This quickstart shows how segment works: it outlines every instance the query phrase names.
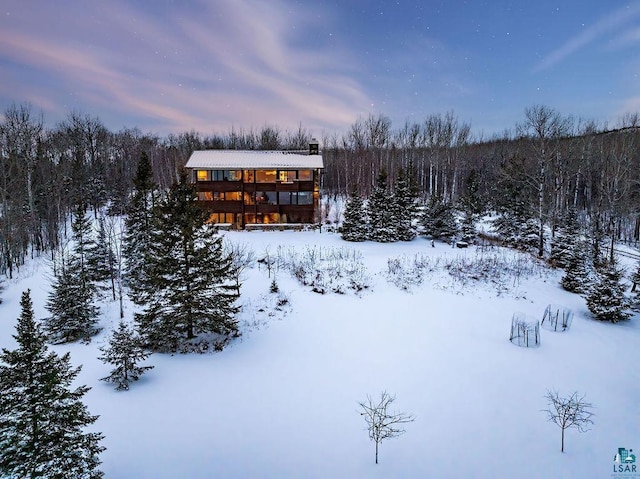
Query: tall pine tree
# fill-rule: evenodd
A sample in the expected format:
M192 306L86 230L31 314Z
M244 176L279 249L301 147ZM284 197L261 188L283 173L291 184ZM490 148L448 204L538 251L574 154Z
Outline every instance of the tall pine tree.
M412 172L413 170L411 163L408 169L400 169L395 186L393 197L393 205L395 216L397 239L401 241L410 241L414 239L416 235L416 231L414 223L418 216L417 199L417 188L414 181Z
M364 202L355 184L346 205L343 222L341 228L341 237L346 241L357 242L366 241L368 238L368 227L365 207Z
M578 239L573 244L566 260L565 273L561 280L561 286L568 291L581 294L587 292L589 287L589 270L587 262L587 243Z
M134 303L140 305L145 304L148 292L145 286L151 263L149 257L151 250L151 239L155 225L153 215L157 188L153 180L152 168L147 154L143 152L139 160L134 181L134 191L127 209L125 228L123 254L126 263L124 274L129 293Z
M367 208L369 220L370 239L379 242L393 242L398 240L398 235L393 197L389 192L387 172L382 168L378 175L371 195L369 199Z
M45 343L46 338L34 319L33 309L29 290L22 294L21 302L22 312L17 325L15 338L19 347L12 351L4 349L0 355L0 476L14 479L57 478L97 479L104 476L98 468L100 463L99 455L105 448L99 445L103 435L95 432L85 432L86 427L97 421L97 416L91 416L81 399L90 388L83 386L72 389L72 385L80 370L71 368L69 352L59 358L54 352L49 352Z
M563 268L567 267L573 254L574 247L580 236L580 229L576 209L572 207L568 209L561 219L561 223L558 228L551 242L551 251L549 260L552 265Z
M171 188L165 200L161 202L155 215L156 225L152 232L149 261L149 275L145 281L145 289L148 293L148 299L141 313L136 316L142 334L151 349L159 351L173 351L194 348L194 340L199 338L203 344L215 343L214 347L220 347L230 338L239 334L235 315L239 309L236 305L237 296L232 277L232 257L224 248L222 239L213 225L206 222L207 216L198 203L195 189L183 173L179 182Z
M97 273L92 267L91 258L96 248L92 235L91 223L86 216L86 207L81 203L76 206L75 216L72 223L73 241L73 247L71 253L67 256L62 253L46 307L51 315L45 319L44 326L51 341L55 343L62 343L76 341L82 339L87 340L100 330L97 326L99 309L94 305L97 298L97 289L95 284Z

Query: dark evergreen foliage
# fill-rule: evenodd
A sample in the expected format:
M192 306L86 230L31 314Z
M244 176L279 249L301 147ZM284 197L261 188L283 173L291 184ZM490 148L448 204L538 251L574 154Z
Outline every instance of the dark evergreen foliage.
M577 215L575 208L569 208L566 213L561 219L551 243L551 251L549 260L552 265L563 268L567 267L573 254L574 247L581 233Z
M69 352L60 357L49 351L45 343L46 337L34 319L30 291L25 291L21 301L22 312L18 321L16 339L18 346L14 351L3 349L0 355L0 476L15 479L45 478L50 479L96 479L104 476L98 468L100 463L99 455L105 448L99 445L103 435L95 432L85 432L85 428L97 421L97 416L90 415L82 400L89 388L83 385L72 390L71 385L81 369L72 369Z
M374 241L379 242L392 242L397 241L398 235L396 220L396 213L393 202L393 197L389 191L387 173L383 168L379 173L372 193L369 199L367 208L369 221L369 238Z
M108 341L107 345L99 348L104 354L98 358L103 362L115 366L107 377L100 379L117 384L116 390L128 390L130 383L138 380L142 374L155 366L137 366L138 363L145 360L150 354L144 348L142 339L133 328L121 320L117 330L113 331Z
M116 266L115 253L113 249L112 244L106 230L104 217L100 216L98 220L98 225L97 234L92 246L88 251L87 259L92 281L101 286L101 289L106 289L110 287L110 283L116 273Z
M425 208L423 213L422 220L423 234L427 236L445 241L451 241L454 237L458 235L458 226L455 217L453 207L449 204L444 202L442 198L438 196L432 196Z
M58 268L46 306L51 316L44 319L44 328L50 341L55 344L71 342L82 340L88 340L100 330L97 325L98 319L98 308L94 305L95 294L90 285L83 284L77 270L73 270L72 265L63 263Z
M72 224L73 240L73 249L67 257L63 252L60 256L60 262L57 266L52 288L46 306L51 315L45 319L44 327L51 341L55 343L63 343L76 341L81 339L87 340L100 330L97 326L99 310L95 305L97 294L95 282L98 275L92 267L97 264L90 259L95 257L96 245L92 237L92 231L91 224L86 215L86 207L81 203L76 206L75 218Z
M342 239L346 241L359 242L368 240L368 228L366 212L364 202L357 189L357 185L354 185L349 198L346 204L345 209L343 222L340 230Z
M561 284L564 289L571 292L582 294L588 292L590 281L590 274L587 262L587 251L588 247L585 241L578 240L574 242L571 248L569 257L566 260L565 273L561 280Z
M126 262L124 275L131 299L138 305L144 304L148 295L145 286L151 263L149 256L151 252L151 239L155 225L153 217L153 209L157 188L153 180L153 174L148 156L143 151L139 160L134 181L134 191L128 207L125 227L123 253Z
M151 349L157 351L174 351L192 348L197 337L202 344L211 339L219 349L230 338L238 335L238 326L234 317L239 308L235 305L237 297L232 274L232 257L224 249L222 239L213 225L206 223L207 216L198 203L194 186L186 181L186 175L182 173L180 182L173 186L164 200L160 203L154 216L156 223L153 229L147 257L149 275L144 282L147 300L141 313L136 315L142 335Z
M607 263L596 271L597 279L586 300L588 308L591 312L598 320L616 322L627 319L631 316L627 310L628 304L624 294L624 288L620 282L622 275L622 271L618 268L616 264Z
M395 187L392 204L389 206L394 209L395 217L397 240L404 241L410 241L414 239L416 235L416 229L414 224L418 217L417 196L417 190L414 179L412 165L407 169L400 169Z

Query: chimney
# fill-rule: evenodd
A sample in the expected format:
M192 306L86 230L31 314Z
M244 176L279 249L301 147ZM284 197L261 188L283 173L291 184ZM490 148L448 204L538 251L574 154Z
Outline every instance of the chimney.
M319 155L319 145L318 141L314 138L312 138L309 144L309 155Z

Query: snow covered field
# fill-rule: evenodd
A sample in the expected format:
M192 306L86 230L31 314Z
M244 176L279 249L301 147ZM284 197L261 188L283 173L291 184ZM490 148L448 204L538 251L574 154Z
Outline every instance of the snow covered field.
M84 399L91 413L100 415L95 427L105 434L102 469L107 479L250 478L611 478L617 448L640 450L640 330L636 313L630 321L615 325L592 320L582 297L563 291L558 285L560 273L535 267L528 278L508 279L499 284L474 281L455 282L443 268L449 258L478 256L477 248L461 250L420 239L407 243L346 243L330 232L226 232L228 240L249 245L258 257L291 247L300 253L313 246L361 251L372 286L358 294L318 294L299 284L286 270L271 271L290 303L277 311L265 265L248 270L242 292L242 336L221 353L198 355L154 355L146 363L156 366L127 392L116 392L111 384L99 381L110 369L96 358L109 330L117 325L118 303L104 302L102 320L103 332L90 343L52 347L60 353L69 350L74 364L84 364L78 382L93 387ZM28 264L7 286L0 309L0 346L12 348L21 291L31 288L36 317L42 318L49 285L47 261L37 260ZM380 464L374 465L374 449L357 403L384 390L396 395L395 409L417 416L404 435L380 444ZM545 418L545 392L553 387L565 396L577 390L594 406L594 424L587 434L568 430L564 454L560 452L560 429ZM540 318L549 302L572 308L576 317L569 331L554 333L542 328L539 348L520 348L508 341L512 314L522 312ZM388 258L428 257L433 270L422 283L404 291L386 278ZM491 254L514 256L509 250ZM127 319L134 314L127 304Z

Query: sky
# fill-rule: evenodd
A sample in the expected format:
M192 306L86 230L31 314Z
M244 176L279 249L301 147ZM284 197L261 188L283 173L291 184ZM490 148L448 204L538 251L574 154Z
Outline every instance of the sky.
M301 126L317 137L330 133L345 133L360 117L386 115L395 129L408 122L422 123L429 115L453 112L459 120L469 123L476 137L488 137L512 128L524 119L525 108L544 104L565 115L615 126L623 114L640 111L640 0L491 1L435 0L390 1L340 0L108 0L0 0L0 108L28 102L52 127L74 111L97 117L114 132L127 127L162 135L192 130L206 134L272 126L293 132Z

